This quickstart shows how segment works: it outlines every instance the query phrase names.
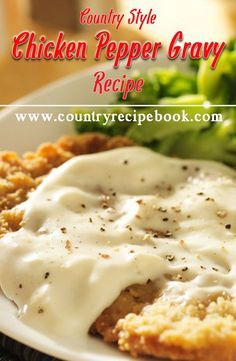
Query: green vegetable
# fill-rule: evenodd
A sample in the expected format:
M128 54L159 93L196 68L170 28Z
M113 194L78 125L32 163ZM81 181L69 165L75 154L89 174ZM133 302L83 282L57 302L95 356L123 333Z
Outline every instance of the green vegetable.
M191 74L185 74L178 71L174 69L162 69L160 70L150 71L143 75L142 76L145 82L142 92L138 93L133 92L129 94L125 103L128 104L135 104L139 105L146 104L158 104L158 101L164 97L178 97L182 95L193 94L197 92L197 86L196 77ZM117 101L123 103L122 96L123 95L119 95ZM136 79L142 75L140 73L136 73L134 77Z
M197 76L198 92L205 95L209 101L215 104L236 104L236 50L228 51L230 50L225 50L221 57L215 70L210 69L210 64L212 60L210 57L207 62L201 62L200 68Z
M236 167L236 118L232 118L224 121L224 122L215 124L207 129L200 132L196 132L192 131L182 134L175 138L170 147L166 150L161 143L156 150L157 150L165 154L179 156L177 157L200 159L208 159L223 162L229 165Z
M75 122L75 126L76 130L79 133L90 132L100 132L107 135L111 136L122 135L126 135L128 129L130 125L130 123L124 122L110 122L112 121L107 122L105 118L106 117L100 117L100 121L88 122ZM130 111L128 107L121 108L123 107L111 107L113 108L105 109L98 109L100 110L96 112L98 113L114 113L118 114L120 113L124 114L130 112ZM95 112L95 110L87 109L77 109L74 113L81 114L85 114Z
M100 122L76 122L76 129L79 133L91 131L95 131L111 135L124 135L130 137L139 144L147 146L158 152L168 155L186 158L211 159L225 163L236 168L236 107L215 107L214 104L226 104L231 105L236 104L236 39L233 39L223 53L215 70L210 69L211 58L206 61L192 61L190 67L195 71L189 74L180 72L174 69L160 69L141 74L145 81L142 92L129 94L125 103L119 94L114 104L142 105L134 110L139 114L142 113L146 114L150 113L154 116L163 117L167 113L179 117L185 111L188 121L144 121L141 126L134 122L118 122L110 121L104 126L105 117L101 117ZM222 113L224 121L220 123L199 121L191 121L197 112L202 115L206 113L210 114L214 113ZM99 113L132 113L135 108L127 107L112 107L108 109L99 109ZM206 101L212 106L208 108L202 106ZM140 77L140 73L136 73L135 78ZM79 110L77 112L88 112L88 110ZM144 107L148 104L154 107Z
M173 117L173 114L178 114L181 118L183 112L186 112L188 121L184 122L180 121L162 121L158 122L158 123L154 121L150 122L144 122L141 126L136 123L132 124L128 129L127 136L136 141L140 143L148 143L154 140L158 140L163 139L167 136L175 134L177 132L186 132L190 130L199 130L208 126L208 122L196 122L192 121L196 112L201 114L212 111L212 107L208 112L204 107L200 106L195 108L186 106L188 107L161 107L157 108L159 113L163 116L167 113L171 114ZM163 98L160 102L161 105L189 105L193 104L198 105L202 105L206 100L205 96L199 95L187 95L176 98ZM142 112L150 113L155 111L150 108Z

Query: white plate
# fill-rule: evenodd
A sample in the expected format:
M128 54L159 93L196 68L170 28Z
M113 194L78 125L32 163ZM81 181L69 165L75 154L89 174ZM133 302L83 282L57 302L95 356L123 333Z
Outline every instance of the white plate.
M97 95L92 92L93 79L92 74L97 70L106 70L108 76L115 77L120 74L124 73L124 69L114 70L110 64L100 65L97 67L68 77L52 84L18 101L15 105L32 104L49 104L49 106L43 108L35 106L31 108L21 107L9 107L0 112L0 149L16 151L20 153L31 150L35 150L40 143L47 141L54 141L60 136L74 132L73 127L71 123L60 123L52 122L46 123L40 122L36 123L28 122L21 123L17 122L14 112L63 112L70 109L60 108L60 104L106 104L112 100L112 95ZM131 360L131 358L125 354L120 353L116 348L105 344L101 341L94 338L90 339L87 345L80 345L79 341L76 337L70 341L57 338L53 339L41 334L18 320L16 316L16 308L0 291L0 332L1 332L16 340L47 354L69 361L120 361ZM143 71L159 66L170 66L169 62L163 59L158 63L150 63L140 62L135 65L135 69ZM185 69L186 65L183 63L177 63L179 68ZM50 104L57 104L57 108L51 107Z

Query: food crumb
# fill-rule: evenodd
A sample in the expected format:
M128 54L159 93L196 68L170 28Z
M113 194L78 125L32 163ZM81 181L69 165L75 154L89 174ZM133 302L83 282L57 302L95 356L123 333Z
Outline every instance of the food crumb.
M171 262L172 261L176 258L175 257L174 255L168 255L167 254L166 259Z
M159 211L165 213L167 212L167 209L163 207L159 207L158 210Z
M217 216L220 218L225 218L227 216L227 212L224 210L220 210L217 212Z
M109 259L110 257L110 255L101 253L99 253L99 256L105 259Z
M181 247L184 247L185 243L184 240L180 240L179 243Z
M66 248L68 252L71 252L72 248L71 243L68 239L66 242L65 248Z

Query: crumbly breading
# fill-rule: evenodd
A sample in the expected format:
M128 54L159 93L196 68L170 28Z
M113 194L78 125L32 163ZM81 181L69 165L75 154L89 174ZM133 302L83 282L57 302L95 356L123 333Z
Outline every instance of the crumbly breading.
M41 145L35 153L26 153L21 159L15 152L0 152L0 235L10 230L17 229L21 220L19 216L12 215L8 210L26 200L29 193L37 187L41 181L43 176L47 175L51 169L59 166L74 156L83 154L94 153L125 146L129 146L133 144L131 140L120 136L112 138L96 133L89 133L79 136L65 136L60 139L54 144L49 143Z
M90 332L102 336L105 341L117 343L121 351L130 352L132 356L147 355L175 360L202 361L236 361L236 299L220 296L202 303L186 304L179 304L166 300L159 296L160 292L152 281L144 285L133 285L122 291L120 295L98 318L91 327ZM15 152L0 152L0 236L7 232L18 230L22 224L23 214L10 209L27 199L28 194L36 188L43 178L53 168L57 167L76 155L98 152L124 146L129 146L133 144L129 139L122 137L110 138L100 134L90 133L79 136L65 136L54 144L44 144L34 153L27 153L21 159Z
M139 315L129 314L123 319L118 321L116 328L119 346L121 350L130 352L133 356L142 355L149 355L177 360L216 361L232 361L236 360L236 300L222 297L218 297L215 301L209 301L204 304L200 303L192 304L177 304L173 302L167 301L161 298L156 300L152 305L145 307Z
M149 282L145 285L133 285L122 291L119 297L113 303L109 308L105 309L92 326L90 330L90 334L98 334L102 336L106 342L116 342L118 339L118 334L115 330L115 327L118 321L124 318L127 314L132 313L139 314L144 307L149 304L153 303L154 300L157 294L157 290L153 282Z

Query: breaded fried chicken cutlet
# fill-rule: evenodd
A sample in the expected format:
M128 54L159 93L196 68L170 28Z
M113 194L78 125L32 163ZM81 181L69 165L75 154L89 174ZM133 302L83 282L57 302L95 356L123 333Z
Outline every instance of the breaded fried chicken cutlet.
M189 301L181 302L177 298L165 297L165 293L160 284L150 279L144 284L131 284L122 291L115 301L110 304L93 323L90 328L90 333L101 337L107 342L117 344L120 350L128 352L133 356L144 355L174 360L203 361L236 361L236 299L225 292L218 294L210 295L201 301L197 299ZM63 137L54 144L42 144L35 153L27 153L22 158L12 152L0 152L0 237L21 229L23 222L23 211L16 212L14 207L25 201L51 171L76 156L95 153L134 145L132 141L124 137L115 137L111 138L100 134L90 133L82 135ZM224 224L224 217L223 210L219 210L218 216L226 230L230 230L230 224ZM165 209L160 207L158 211L164 224L168 221ZM177 275L180 282L183 274L189 273L183 256L182 273ZM166 254L167 261L173 264L175 255ZM180 213L179 209L172 207L173 223L175 221L174 215ZM213 200L209 197L205 197L206 204L211 206ZM212 272L215 277L213 281L217 282L217 269L213 268ZM168 240L173 235L166 231L163 237ZM195 196L199 199L204 196L202 191ZM179 247L187 247L182 239ZM147 228L147 232L153 235L153 229ZM188 166L183 166L182 173L186 172ZM67 251L70 252L70 244L66 243ZM165 276L171 279L172 275L167 274ZM196 166L193 172L199 172ZM140 206L141 200L136 201ZM205 265L201 265L203 272ZM101 257L108 258L107 254ZM188 278L191 282L191 273ZM191 218L187 214L186 219ZM159 234L153 236L159 238Z

